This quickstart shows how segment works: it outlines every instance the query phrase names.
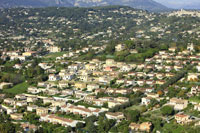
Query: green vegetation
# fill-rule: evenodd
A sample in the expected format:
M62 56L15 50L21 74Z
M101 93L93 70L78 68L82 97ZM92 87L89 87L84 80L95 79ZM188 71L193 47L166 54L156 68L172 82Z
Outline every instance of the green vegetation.
M24 82L22 83L21 83L17 85L12 88L8 89L4 89L3 92L8 93L16 94L20 94L26 92L27 88L29 87L28 83Z
M198 96L194 96L196 97L190 97L189 100L191 102L195 102L200 103L200 97Z
M172 115L174 112L174 110L172 106L165 106L161 108L161 111L163 115Z

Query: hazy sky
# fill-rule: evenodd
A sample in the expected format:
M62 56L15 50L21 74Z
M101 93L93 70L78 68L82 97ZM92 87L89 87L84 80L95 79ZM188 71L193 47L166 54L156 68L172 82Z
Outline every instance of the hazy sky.
M154 0L158 2L159 2L164 5L172 8L184 8L182 7L188 8L186 7L190 8L188 7L194 7L192 6L197 7L195 6L200 5L200 0Z

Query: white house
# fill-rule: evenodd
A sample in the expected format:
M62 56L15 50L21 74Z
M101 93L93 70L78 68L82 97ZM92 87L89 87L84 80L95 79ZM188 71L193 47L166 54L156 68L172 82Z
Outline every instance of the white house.
M125 117L123 113L121 112L114 112L116 113L110 112L108 112L104 115L106 115L107 119L119 120L123 120Z
M56 81L60 80L60 76L59 75L51 74L49 76L49 81Z
M88 91L92 91L96 89L99 89L100 86L96 84L89 84L88 86L87 84L87 89Z
M143 98L142 99L141 105L142 103L142 105L146 105L150 104L152 98L150 97L145 97Z

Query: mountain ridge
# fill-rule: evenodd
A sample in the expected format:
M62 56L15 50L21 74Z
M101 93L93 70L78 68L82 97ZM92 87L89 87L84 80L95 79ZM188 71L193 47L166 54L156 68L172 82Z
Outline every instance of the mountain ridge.
M100 6L119 5L125 6L129 6L133 8L141 9L151 11L165 11L169 9L165 6L156 2L153 0L1 0L0 3L0 7L3 8L23 7L48 7L52 6L57 7L87 7Z

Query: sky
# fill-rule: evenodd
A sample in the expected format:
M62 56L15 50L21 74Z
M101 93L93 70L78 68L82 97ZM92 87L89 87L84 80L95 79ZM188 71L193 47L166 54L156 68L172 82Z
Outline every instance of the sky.
M200 0L155 0L155 1L160 3L168 7L173 8L180 8L178 9L183 8L199 8L200 10Z

